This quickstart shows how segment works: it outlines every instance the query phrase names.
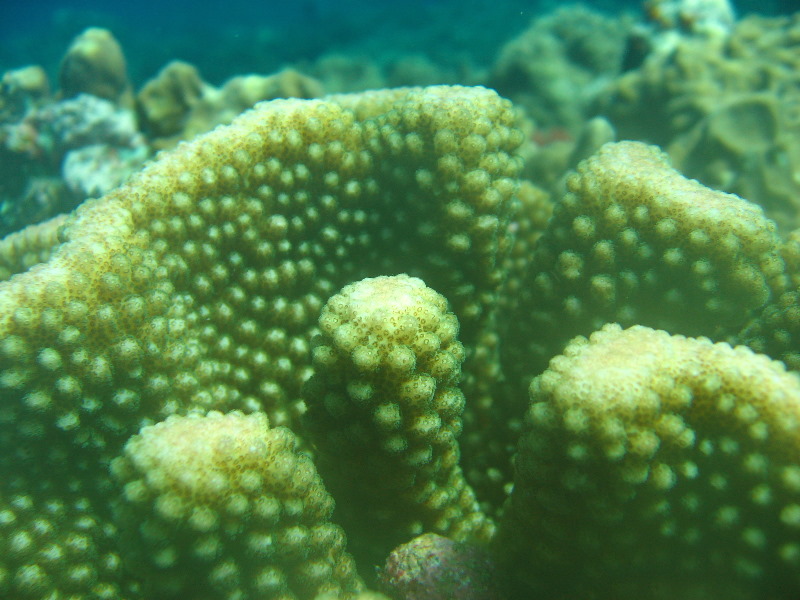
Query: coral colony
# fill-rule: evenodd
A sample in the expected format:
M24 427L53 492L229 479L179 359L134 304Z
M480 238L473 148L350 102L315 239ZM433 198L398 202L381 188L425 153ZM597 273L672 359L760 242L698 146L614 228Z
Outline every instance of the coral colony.
M650 30L574 8L540 20L531 29L560 41L547 51L572 57L571 81L608 80L553 112L548 96L532 94L544 72L528 60L524 89L503 89L504 76L543 39L525 32L505 49L491 76L500 93L483 86L433 85L347 93L294 71L237 79L213 89L186 63L172 63L134 95L117 42L105 30L89 30L75 41L63 63L57 95L35 66L8 72L0 88L0 156L12 169L0 185L4 232L0 247L0 598L19 600L216 600L665 599L792 600L800 594L800 334L800 241L791 176L796 140L789 117L795 71L769 71L774 97L742 86L775 55L798 59L796 20L734 20L723 4L686 14L693 3L649 3ZM649 38L645 59L621 73L624 41ZM597 30L612 40L605 55L563 34ZM557 44L583 48L600 62L587 63ZM730 72L716 87L697 84Z

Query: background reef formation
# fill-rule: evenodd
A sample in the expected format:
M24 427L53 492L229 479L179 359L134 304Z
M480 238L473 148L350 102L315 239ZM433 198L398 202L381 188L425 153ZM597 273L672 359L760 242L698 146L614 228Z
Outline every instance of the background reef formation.
M653 564L678 564L685 577L666 593L696 594L700 584L694 576L719 528L740 543L713 547L729 596L746 598L767 579L779 590L797 591L800 554L791 540L800 513L794 447L800 382L779 363L726 345L654 334L626 334L615 345L632 372L642 371L627 399L677 399L673 412L624 412L593 426L593 402L607 416L630 373L627 367L609 374L609 386L594 389L595 364L570 366L587 342L579 338L537 378L573 335L587 335L607 321L668 328L671 333L740 339L791 365L798 346L796 253L757 206L682 178L656 149L632 142L608 145L578 168L543 231L535 231L541 204L529 186L520 184L522 136L520 115L507 100L484 88L430 87L265 103L225 126L163 155L122 187L58 220L0 241L0 257L8 279L0 284L0 466L5 477L0 494L0 591L21 599L70 593L75 598L177 597L191 588L198 598L351 597L365 593L337 524L340 515L357 557L385 556L397 538L433 530L463 542L492 543L509 595L523 597L534 589L553 599L584 589L616 589L612 570L574 568L615 518L634 530L645 521L641 536L614 538L611 557L673 543L635 564L644 583ZM559 498L580 491L592 505L575 521L563 516ZM577 409L562 403L558 385L564 368L568 387L579 389ZM555 455L571 464L564 478L535 466ZM516 484L505 511L500 510L513 479L510 458L521 430ZM688 349L660 371L659 347ZM769 381L771 394L756 403L750 391ZM707 410L732 413L729 420L709 425ZM700 354L712 363L707 377L691 363ZM377 278L339 290L352 281L404 272L416 277ZM532 407L523 423L526 389L531 381ZM562 447L536 441L579 436ZM343 485L367 472L372 480ZM531 567L522 556L544 557ZM683 480L700 482L684 493ZM492 542L497 517L502 535ZM376 537L375 521L388 529Z
M453 83L490 86L519 106L527 114L524 176L548 191L560 196L563 176L607 140L634 139L661 146L681 172L715 189L736 193L761 206L785 233L797 227L797 113L798 16L767 18L750 15L734 20L732 6L724 0L658 0L644 3L640 15L608 15L581 5L566 6L533 19L527 27L494 54L486 53L479 62L450 55L403 53L386 56L381 52L349 53L341 46L310 62L294 60L267 74L240 74L216 87L205 81L198 67L183 61L170 61L158 71L154 64L149 79L128 76L128 61L111 32L93 26L74 38L57 69L51 67L52 82L43 67L34 64L5 72L0 79L0 159L8 168L0 183L0 236L72 209L87 198L103 196L141 168L143 162L158 152L229 121L261 100L293 97L306 98L371 89ZM238 57L231 64L241 73L245 63ZM440 50L444 31L436 35Z

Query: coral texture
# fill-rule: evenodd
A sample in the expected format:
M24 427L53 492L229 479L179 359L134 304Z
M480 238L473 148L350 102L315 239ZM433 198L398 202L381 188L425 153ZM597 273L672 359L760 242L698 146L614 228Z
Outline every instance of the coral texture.
M600 94L597 109L609 118L617 129L620 139L646 140L659 145L669 153L679 170L711 187L738 194L759 205L787 232L800 225L797 218L800 187L794 174L800 161L800 132L795 114L798 97L798 68L800 56L795 42L800 31L800 17L769 18L752 15L738 21L729 35L689 35L669 37L670 43L655 46L641 65L621 75ZM724 2L675 2L658 0L652 5L697 8L718 5L724 10Z
M500 552L518 564L514 572L551 598L593 597L602 598L633 597L648 588L648 598L701 597L778 598L782 592L798 587L800 507L800 463L797 452L800 417L800 379L780 364L743 347L678 336L639 326L625 330L609 324L589 338L577 337L530 386L531 401L517 455L515 486L500 538Z
M783 283L784 264L779 252L781 244L774 225L757 206L738 197L711 190L671 169L665 155L654 147L633 142L606 145L566 179L568 192L558 205L527 266L527 278L520 292L526 297L521 303L522 340L532 346L526 356L540 355L541 363L522 366L535 374L576 334L586 335L608 321L625 325L642 324L682 334L720 336L743 327L750 312L763 307Z
M395 543L423 531L432 531L459 540L489 541L495 526L479 511L475 495L464 479L458 463L460 454L457 442L465 400L458 386L465 349L457 339L458 322L454 314L447 311L446 299L429 288L420 279L403 276L369 278L347 286L327 302L320 315L320 334L313 352L315 373L306 387L309 424L321 455L322 472L341 504L340 517L348 530L357 531L356 540L370 540L376 548L367 548L367 555L385 556Z
M4 473L0 490L0 597L18 600L40 600L44 598L81 598L101 600L118 600L138 597L136 583L129 580L119 549L116 528L108 518L108 495L110 487L107 475L98 470L93 456L74 447L62 436L50 435L46 444L30 444L20 440L11 448L4 442L0 460L0 472ZM4 408L0 410L4 436L7 440L7 414Z
M503 596L497 579L497 571L486 549L468 543L458 542L432 533L428 533L415 538L392 551L380 575L381 586L398 600L500 600Z
M50 257L53 250L58 244L58 229L64 222L66 215L61 215L46 222L30 226L18 232L9 235L0 241L0 281L4 281L14 274L25 271L39 263L46 262Z
M140 428L177 413L216 410L266 411L272 426L289 425L299 430L298 418L305 410L300 388L311 372L310 347L320 309L332 292L351 280L371 274L406 271L421 274L447 294L464 327L462 339L479 349L479 336L489 328L492 306L503 278L496 267L511 241L508 233L519 162L513 154L522 140L511 104L484 88L434 88L374 92L315 101L275 101L243 115L235 123L175 149L105 198L83 204L58 230L58 244L49 260L0 283L0 383L4 396L0 450L19 457L20 487L30 458L22 448L44 446L54 436L63 440L67 457L79 448L94 458L94 478L103 482L105 466ZM114 528L103 495L90 486L87 496L101 504L102 522ZM50 246L51 237L20 234L20 246ZM26 565L11 555L2 566L10 579ZM12 256L10 272L29 265ZM476 353L476 365L491 355Z
M2 381L12 398L18 398L18 420L40 420L74 432L81 442L115 447L149 418L160 417L191 407L265 409L274 425L291 424L303 409L298 393L308 373L309 343L321 305L342 283L372 271L418 267L410 259L416 252L428 252L430 266L421 268L445 292L473 330L480 324L489 295L501 279L493 268L503 235L502 214L513 193L516 164L510 153L519 142L509 104L487 90L436 89L386 92L314 102L281 101L243 115L236 124L178 149L105 198L82 205L60 230L64 243L49 262L5 283L0 294L0 326L5 358ZM381 226L389 219L401 224L390 231ZM100 399L113 390L111 405ZM453 233L450 218L461 226ZM401 252L381 252L393 246Z
M781 246L781 255L784 261L787 281L758 315L752 318L737 338L758 351L781 360L791 369L796 371L800 370L800 304L800 231L794 231Z
M673 334L752 338L765 351L797 357L798 249L793 238L784 243L757 206L683 178L655 149L633 142L607 145L580 165L553 210L543 192L519 180L523 134L513 105L485 88L431 87L263 103L227 125L163 154L126 184L57 221L0 241L4 280L0 287L0 597L138 600L187 593L209 599L376 596L360 589L336 525L340 518L365 580L395 540L434 530L458 538L491 541L492 521L513 485L510 460L521 428L517 480L501 540L490 547L503 557L508 597L528 597L532 587L558 594L592 581L632 597L660 600L661 572L632 590L620 584L615 560L653 556L656 566L695 539L714 561L712 575L731 599L784 582L789 600L800 591L796 578L786 573L796 559L795 469L786 422L800 404L796 380L759 354L699 340L606 329L591 343L579 341L534 384L537 406L523 426L524 390L572 335L588 335L608 320L666 328ZM639 359L666 399L655 407L648 391L632 423L665 428L635 436L637 462L626 462L629 427L610 428L626 451L617 462L605 454L575 480L547 472L554 485L530 491L537 472L535 426L555 439L546 452L556 452L571 430L534 416L559 412L558 379L576 377L598 391L599 420L618 409L602 382L606 355L631 362L608 387L625 386ZM655 537L624 535L643 521L677 528L664 549L636 554L627 543ZM596 508L623 518L601 560L585 552L597 530ZM699 551L671 564L689 599ZM572 505L546 502L580 488L589 513L574 516ZM569 373L584 349L619 335L620 341ZM680 416L695 435L683 449L668 435ZM539 492L550 513L525 506ZM527 558L542 555L553 569L535 569ZM643 352L638 334L668 354ZM602 432L588 438L587 447L606 448ZM609 564L607 579L593 579L597 564ZM579 549L566 571L558 559ZM691 479L691 461L707 476ZM788 328L775 340L773 322ZM276 459L293 474L277 475Z
M313 597L320 593L330 593L347 600L362 586L355 572L354 560L344 553L345 538L341 529L328 522L335 502L326 492L310 458L298 452L296 437L285 428L269 428L264 413L251 414L210 412L207 416L172 416L155 425L146 427L126 444L122 457L112 462L112 471L123 486L117 519L125 535L124 554L129 568L138 571L145 585L145 595L163 598L266 598Z

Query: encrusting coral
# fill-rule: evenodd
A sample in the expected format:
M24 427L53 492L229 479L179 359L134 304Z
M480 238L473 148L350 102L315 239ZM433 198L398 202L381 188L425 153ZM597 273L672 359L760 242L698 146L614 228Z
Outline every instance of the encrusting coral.
M179 595L191 589L208 599L376 597L360 588L336 525L341 514L352 547L369 555L379 534L385 543L431 530L489 543L503 492L511 488L509 461L523 414L521 391L572 334L588 335L606 320L639 321L677 333L729 338L752 320L768 327L767 310L797 286L792 253L757 207L683 179L653 150L639 143L610 144L580 166L543 233L535 225L549 209L529 184L520 185L522 131L513 105L485 88L430 87L263 103L225 126L164 153L125 185L56 222L0 242L4 277L0 287L0 545L0 596L17 598L130 599ZM761 522L736 528L747 560L729 566L732 598L774 577L790 582L789 599L800 587L781 571L794 554L793 462L773 446L784 439L771 401L795 411L800 402L796 379L750 351L684 339L690 362L702 354L721 372L696 389L690 372L680 388L705 399L694 404L722 414L730 397L751 403L715 425L710 443L684 448L691 457L723 461L696 493L699 505L717 507L722 524L757 513ZM620 465L601 462L576 483L611 492L580 500L618 515L636 481L605 476ZM517 462L520 477L505 519L519 519L521 532L537 523L525 506L533 443L526 433ZM563 525L568 533L561 547L546 537L551 561L592 535L590 514L565 523L559 511L541 526L555 536ZM370 494L385 498L393 478L419 488L394 498L385 532L369 532ZM655 511L655 491L685 475L656 449L657 462L638 464ZM752 475L769 486L775 501L752 505L713 486L741 489ZM504 535L506 566L543 551L540 541ZM575 571L591 576L593 556L576 554L570 572L544 573L541 580L568 587ZM666 382L684 367L676 360L651 359L655 382ZM500 575L510 597L526 597L528 583L507 572ZM716 520L698 523L697 540L714 536ZM658 599L644 578L631 597ZM278 454L294 465L293 475L276 475ZM348 499L337 469L363 494ZM676 564L676 579L693 574L692 561ZM625 549L622 532L603 560ZM672 501L677 526L689 507ZM331 503L311 460L339 506L331 515ZM614 572L597 584L614 590ZM791 337L779 352L798 352ZM636 341L620 354L637 358ZM370 577L370 563L359 563L361 577ZM654 333L667 350L674 338ZM266 552L254 565L253 545ZM282 515L270 521L267 504ZM311 543L323 529L331 537Z

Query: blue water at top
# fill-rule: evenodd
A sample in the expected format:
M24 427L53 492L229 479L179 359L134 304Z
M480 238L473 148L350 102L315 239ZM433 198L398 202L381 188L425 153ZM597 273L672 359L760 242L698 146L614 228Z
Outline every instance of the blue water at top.
M336 52L369 56L411 53L425 54L435 62L464 60L489 65L501 45L526 28L532 19L566 3L555 0L329 0L145 0L112 2L99 0L0 0L0 71L29 64L41 64L53 74L70 40L88 26L109 27L125 49L131 78L135 84L153 76L168 61L181 58L198 66L206 79L217 84L234 74L250 72L269 73L287 64L313 60L326 53ZM800 0L739 0L735 3L740 13L755 11L771 14L799 10ZM640 0L594 0L583 4L609 13L640 11Z

